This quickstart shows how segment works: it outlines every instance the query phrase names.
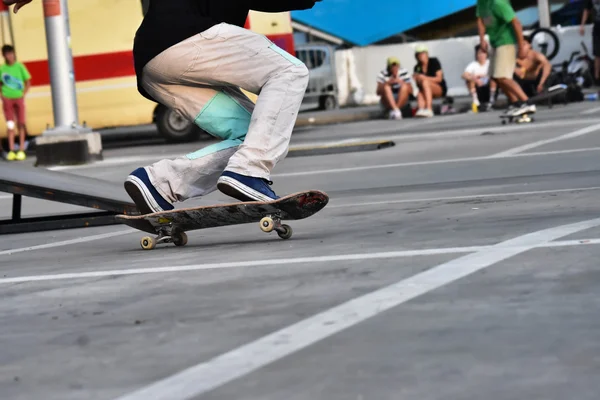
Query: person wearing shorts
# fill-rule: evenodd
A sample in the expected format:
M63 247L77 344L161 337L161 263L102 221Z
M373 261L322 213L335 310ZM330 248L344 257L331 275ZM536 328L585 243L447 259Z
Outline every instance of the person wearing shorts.
M415 116L429 118L434 116L433 109L433 99L438 98L445 97L447 93L447 85L444 76L441 64L438 58L434 57L430 57L427 47L423 45L418 45L415 49L415 57L417 62L414 68L414 73L413 78L419 90L417 95L418 109Z
M2 54L6 63L0 66L1 90L3 110L7 126L8 135L9 151L7 157L8 161L25 160L26 156L24 151L26 132L26 123L25 96L30 87L30 82L31 76L25 65L17 61L15 50L11 45L4 45L2 48ZM19 150L15 153L15 128L18 128L19 134Z
M491 109L495 99L496 88L496 84L494 80L490 79L489 72L489 66L490 62L487 54L480 45L476 45L476 56L475 60L468 64L463 73L462 76L473 99L473 104L477 112L483 103L487 106L483 109Z
M594 77L596 85L600 83L600 0L586 0L580 28L580 33L583 37L585 33L585 24L590 16L590 12L594 12L594 22L592 32L592 40L594 60Z
M509 105L506 115L518 115L536 111L535 105L529 103L529 99L517 82L513 81L513 76L518 54L524 57L525 49L522 26L508 0L477 0L476 13L481 47L490 54L490 75L509 99ZM485 37L486 32L489 36L490 42L489 47Z
M389 118L397 120L402 119L402 115L401 111L408 103L413 91L411 80L408 70L401 67L400 60L395 57L389 57L387 61L387 68L381 71L377 77L377 93L381 98L380 104L383 110L389 114Z

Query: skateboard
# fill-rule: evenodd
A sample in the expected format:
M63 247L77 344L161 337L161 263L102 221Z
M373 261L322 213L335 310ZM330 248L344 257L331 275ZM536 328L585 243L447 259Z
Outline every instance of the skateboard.
M289 225L281 224L281 220L300 220L311 216L323 209L329 201L328 195L322 191L312 190L303 192L294 193L273 201L265 202L244 202L206 206L159 212L150 214L133 216L125 215L119 215L115 217L117 221L134 228L157 236L146 236L141 239L140 244L144 250L151 250L161 243L172 243L176 246L185 246L188 240L186 231L258 222L261 230L267 233L275 231L281 239L291 239L293 232Z
M564 84L558 84L549 88L543 92L529 99L529 101L534 104L538 104L546 100L548 101L548 105L551 109L552 105L552 99L562 94L566 93L568 87ZM500 116L503 125L507 123L512 123L513 121L519 123L526 123L533 122L536 120L528 114L532 113L528 113L524 114L515 116L503 115Z
M514 123L512 122L521 123L528 123L533 122L536 120L534 118L529 115L529 113L524 113L526 114L516 115L499 115L502 120L502 124L504 125L508 123Z
M538 94L529 100L534 104L541 104L542 102L547 100L547 104L550 109L554 105L552 100L560 95L567 93L568 86L564 84L558 84L548 88L548 89ZM565 95L562 102L567 105L567 99Z

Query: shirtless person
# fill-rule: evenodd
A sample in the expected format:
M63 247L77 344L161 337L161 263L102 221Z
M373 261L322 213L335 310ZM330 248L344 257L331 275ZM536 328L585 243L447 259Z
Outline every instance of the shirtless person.
M521 87L528 97L532 97L540 93L544 90L547 81L552 71L552 66L546 57L542 54L532 49L531 43L529 39L525 39L526 56L522 58L517 58L517 64L515 68L514 79Z

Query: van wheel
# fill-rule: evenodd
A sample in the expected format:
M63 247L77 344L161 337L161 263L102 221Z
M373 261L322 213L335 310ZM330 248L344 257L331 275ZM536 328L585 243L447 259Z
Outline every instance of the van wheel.
M337 102L335 97L333 96L322 96L319 100L319 108L322 110L332 110L337 108Z
M198 140L202 132L202 130L189 121L176 111L160 105L156 108L155 121L159 134L169 142L180 143Z

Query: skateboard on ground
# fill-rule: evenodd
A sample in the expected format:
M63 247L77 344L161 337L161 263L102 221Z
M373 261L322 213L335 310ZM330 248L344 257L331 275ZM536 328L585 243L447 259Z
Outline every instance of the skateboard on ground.
M530 102L534 104L540 104L545 101L547 101L547 105L552 109L553 103L553 99L558 97L558 96L566 94L568 86L564 84L558 84L548 88L530 99ZM562 102L566 105L568 103L565 95Z
M149 236L143 237L140 242L142 248L146 250L152 250L160 243L173 243L177 246L185 246L188 241L186 231L258 222L261 230L268 233L275 230L281 239L290 239L293 232L291 226L281 223L282 220L300 220L311 216L318 212L327 205L329 198L326 193L315 190L294 193L273 201L265 202L244 202L207 206L167 211L137 216L119 215L115 217L117 221L137 229L158 236L154 237Z
M538 104L543 101L548 100L549 107L552 107L552 99L562 94L566 93L567 89L567 85L562 84L558 84L549 88L543 92L533 97L528 101L533 104ZM514 116L510 115L500 115L503 124L515 122L518 123L526 123L533 122L536 120L529 115L533 113L525 113L523 114Z
M525 114L515 115L499 115L502 120L502 124L504 125L508 123L514 123L512 122L521 123L528 123L533 122L536 120L534 118L529 115L529 114L533 114L531 113L523 113Z

